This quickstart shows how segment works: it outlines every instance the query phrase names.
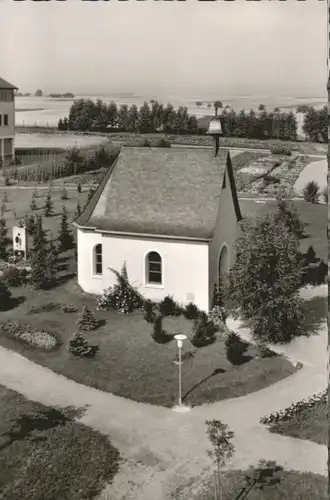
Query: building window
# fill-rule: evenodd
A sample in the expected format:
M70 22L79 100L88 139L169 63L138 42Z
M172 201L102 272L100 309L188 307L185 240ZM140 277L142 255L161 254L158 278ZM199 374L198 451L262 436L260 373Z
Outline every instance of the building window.
M147 255L147 283L152 284L162 284L162 261L161 257L157 252L153 251Z
M103 274L102 273L102 246L103 245L99 244L94 247L94 274L99 275Z
M5 114L4 117L4 126L8 126L8 114Z

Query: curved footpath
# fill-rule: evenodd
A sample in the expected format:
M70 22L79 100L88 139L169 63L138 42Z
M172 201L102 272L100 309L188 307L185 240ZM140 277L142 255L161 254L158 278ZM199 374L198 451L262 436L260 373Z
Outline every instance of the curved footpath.
M16 353L0 347L0 383L21 393L28 398L48 405L85 407L85 413L79 420L97 430L109 435L112 442L126 459L111 485L106 486L98 500L163 500L172 498L177 486L190 488L193 480L208 472L211 464L207 452L209 444L206 434L205 420L215 418L224 421L235 433L235 453L229 468L246 468L262 459L275 460L288 469L327 475L327 447L307 441L272 434L259 423L259 418L271 411L281 409L298 400L324 389L327 383L327 372L325 362L307 364L290 377L264 389L242 397L201 406L187 413L180 414L164 408L138 403L79 384L38 365ZM230 320L229 326L241 334L240 325ZM313 296L322 294L326 291L322 287L312 292ZM320 336L325 335L326 324L320 331ZM175 498L180 498L178 491Z

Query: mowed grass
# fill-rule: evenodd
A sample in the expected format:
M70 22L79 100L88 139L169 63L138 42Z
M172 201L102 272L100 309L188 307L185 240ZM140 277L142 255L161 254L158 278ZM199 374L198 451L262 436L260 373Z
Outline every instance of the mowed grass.
M178 367L174 362L178 353L175 341L165 345L158 344L151 338L152 326L144 321L142 313L124 315L111 311L101 312L95 311L96 299L80 292L73 279L50 291L39 292L22 286L13 293L18 296L26 296L26 301L15 308L2 314L3 319L16 320L53 333L59 338L61 345L56 351L48 352L30 348L0 333L0 342L3 346L19 352L30 359L76 381L134 400L169 407L176 402L178 394ZM256 358L256 348L250 348L251 361L239 366L233 366L226 358L224 341L219 339L212 345L196 350L188 339L182 352L191 354L183 363L183 395L186 402L195 405L244 395L265 387L292 374L295 368L281 356L262 359ZM67 344L76 327L77 313L63 313L60 305L74 304L80 311L84 303L88 305L102 325L98 330L84 334L90 343L100 346L100 351L94 359L77 359L68 352ZM184 333L191 338L192 322L182 318L166 318L163 327L170 333ZM31 308L38 308L45 303L53 303L59 305L52 310L31 314Z
M267 486L261 490L255 487L251 490L247 497L238 495L247 486L246 475L246 471L227 471L222 474L223 495L222 500L237 500L247 498L250 500L314 500L328 500L328 494L327 489L328 483L327 478L319 475L304 473L288 470L282 472L276 473L275 477L279 479L279 482L271 486ZM214 500L214 488L210 480L210 484L205 488L204 492L199 493L198 500Z
M119 453L111 444L107 437L74 420L77 411L72 409L61 410L44 406L28 400L19 394L0 385L0 497L4 500L59 500L92 500L102 490L106 483L111 482L119 467Z
M61 186L56 185L51 187L51 196L53 203L53 214L49 217L44 217L44 207L47 194L49 190L49 186L35 186L20 188L16 186L10 187L0 187L0 203L1 205L5 192L8 200L5 204L5 209L3 217L6 221L8 229L8 237L12 237L12 227L18 224L20 220L23 220L26 213L43 216L43 224L48 233L47 237L51 239L56 238L59 230L59 222L63 207L64 205L68 211L69 222L75 218L75 212L77 207L78 199L82 210L87 200L89 190L85 188L80 195L77 190L67 188L68 199L61 201L61 196L64 184ZM37 193L36 203L37 209L31 213L30 206L34 189Z
M329 424L327 414L327 403L323 400L312 407L314 408L308 408L301 412L293 418L270 426L269 428L271 432L300 439L312 441L324 445L328 445L328 436Z

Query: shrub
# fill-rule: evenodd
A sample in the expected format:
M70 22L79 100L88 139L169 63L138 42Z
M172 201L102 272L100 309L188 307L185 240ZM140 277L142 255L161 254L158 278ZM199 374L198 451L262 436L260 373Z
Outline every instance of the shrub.
M0 330L9 337L11 337L23 342L33 347L40 348L49 351L53 349L58 346L58 341L54 335L48 332L47 332L33 328L32 326L15 321L5 321L0 324Z
M222 306L214 306L208 315L208 319L214 323L217 327L219 331L224 331L225 329L225 323L227 318L227 314L224 307Z
M290 156L291 154L291 150L288 148L284 146L272 146L270 150L272 155L281 155Z
M153 323L155 319L156 315L154 310L155 306L155 304L149 299L144 302L144 319L149 323Z
M304 200L311 203L317 203L319 200L319 188L318 184L314 181L310 181L312 182L307 183L302 192Z
M115 274L118 282L112 287L110 287L106 290L104 290L97 303L97 308L101 310L107 310L111 309L119 311L123 313L129 313L135 310L142 310L144 306L144 300L140 293L132 287L127 278L127 272L126 265L125 262L121 271L121 272L111 269Z
M198 318L194 320L193 329L193 334L191 342L195 347L202 347L208 345L212 343L216 340L216 334L218 329L205 313L201 313Z
M77 325L80 331L81 330L89 331L97 329L98 323L95 317L86 304L84 307L77 321Z
M302 400L297 402L293 402L290 406L282 410L276 411L265 416L260 419L260 423L267 425L268 424L274 424L291 419L298 415L302 412L309 408L312 408L317 405L321 402L327 403L328 397L328 390L326 389L319 393L314 394L308 398Z
M197 319L200 313L199 309L198 308L194 303L190 302L189 302L184 309L183 314L184 315L186 319L191 320Z
M232 332L228 332L226 336L225 342L226 352L227 359L234 365L240 365L246 361L246 356L244 356L248 350L249 344L241 339L236 333Z
M163 330L162 325L163 318L161 314L159 314L155 316L155 317L153 325L153 330L152 337L154 341L161 344L165 344L169 342L174 339L173 335L168 334Z
M218 282L220 283L214 285L213 293L212 306L212 307L217 306L223 307L224 305L224 298L223 283Z
M174 300L172 296L168 295L159 303L159 310L163 317L164 316L173 316L177 315L177 314L179 307L175 301Z
M163 137L158 140L156 144L156 147L163 148L170 148L171 146L171 144L169 140Z
M11 295L12 295L6 283L2 280L0 280L0 310L3 311L7 309L10 303Z
M280 179L277 177L273 175L269 174L265 174L263 177L263 182L265 185L274 184L278 184L280 183Z
M24 268L20 268L16 266L9 266L8 268L4 270L2 276L2 280L7 283L7 285L15 287L17 286L21 286L22 284L26 283L27 279L28 271Z
M66 305L62 306L62 311L65 313L72 313L77 312L77 308L71 305Z
M69 352L77 357L94 357L99 350L99 346L89 345L88 341L82 336L80 332L76 332L72 337L69 342Z
M63 200L67 200L68 198L68 193L66 187L64 186L61 192L60 199Z
M328 188L325 188L322 192L322 196L324 201L327 203L328 203Z

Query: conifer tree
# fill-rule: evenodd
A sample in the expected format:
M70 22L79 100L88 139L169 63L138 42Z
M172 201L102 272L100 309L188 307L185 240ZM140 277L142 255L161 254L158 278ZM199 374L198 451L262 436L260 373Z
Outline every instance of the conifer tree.
M33 211L37 210L37 206L35 198L36 198L35 191L32 195L32 197L30 205L30 210Z
M68 198L68 193L66 188L65 185L64 186L61 193L60 199L63 200L67 200Z
M91 331L96 329L98 325L97 321L94 315L90 310L87 305L84 305L83 309L77 321L77 325L79 330Z
M77 190L79 194L82 192L82 187L80 181L77 185Z
M51 191L48 191L47 196L45 202L44 213L45 217L49 217L52 215L53 211L53 203L51 197Z
M69 229L68 222L68 218L67 211L65 206L63 206L62 211L60 223L60 229L59 233L58 238L60 245L61 250L64 251L71 249L73 247L74 241L73 235Z
M81 208L79 200L77 202L76 211L75 213L76 217L80 216L81 212Z
M3 311L7 309L10 299L12 294L7 285L4 281L0 281L0 310Z
M57 265L57 252L55 247L52 243L48 243L39 247L34 251L32 255L31 266L31 282L36 289L49 289L54 283L56 279Z
M0 259L6 260L8 257L8 251L7 247L10 241L8 237L7 236L8 230L5 219L1 218L0 221Z
M35 222L33 236L33 244L34 250L38 250L40 248L44 248L47 242L46 237L46 232L43 228L43 225L42 218L40 215L36 217Z
M90 201L94 194L94 189L91 187L90 186L88 193L87 204Z

